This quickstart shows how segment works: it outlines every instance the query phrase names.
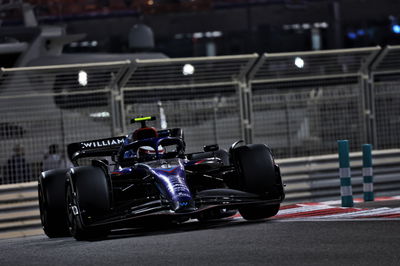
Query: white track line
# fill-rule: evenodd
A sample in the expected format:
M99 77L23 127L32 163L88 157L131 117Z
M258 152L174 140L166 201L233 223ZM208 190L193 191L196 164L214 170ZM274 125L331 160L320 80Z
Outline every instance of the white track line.
M390 212L392 209L384 207L384 208L371 209L367 210L363 210L352 212L343 213L328 215L322 216L324 215L318 216L314 216L314 218L324 219L325 218L346 218L357 217L374 215L383 214Z
M329 206L325 205L313 205L309 206L304 206L292 208L281 210L277 213L277 216L282 215L286 215L291 214L308 212L313 211L329 209L336 208L336 207Z

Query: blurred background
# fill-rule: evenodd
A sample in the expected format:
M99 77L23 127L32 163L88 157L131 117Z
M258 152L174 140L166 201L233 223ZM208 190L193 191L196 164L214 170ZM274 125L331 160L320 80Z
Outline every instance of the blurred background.
M0 185L0 210L8 212L0 218L0 230L10 230L11 221L13 230L40 229L36 185L39 172L53 168L70 167L65 148L70 143L125 135L134 131L129 119L141 115L156 115L158 120L148 124L158 128L183 128L188 153L201 151L204 145L218 143L222 149L228 149L233 142L242 139L247 143L264 143L271 147L281 167L288 201L339 198L337 153L337 140L349 139L355 193L362 194L361 146L366 143L373 144L374 156L375 192L399 195L400 137L400 0L106 0L0 0Z
M137 51L128 41L133 26L137 24L147 25L154 33L155 45L152 50L174 57L225 55L250 53L303 51L400 44L400 2L396 0L269 0L96 0L59 0L53 1L32 0L23 2L30 4L39 25L63 25L68 34L86 34L82 38L65 46L64 53L89 52L99 52L122 53ZM23 25L23 9L10 8L22 1L1 1L0 15L2 36L7 28Z
M200 151L204 145L217 143L226 150L238 138L250 143L267 143L279 159L336 153L338 139L349 139L351 151L359 151L362 143L372 143L375 149L392 149L400 146L398 135L400 128L400 97L397 90L400 85L400 0L167 0L82 0L58 0L54 1L34 0L0 0L0 132L0 182L5 184L36 180L40 171L45 170L46 160L58 154L67 167L66 145L73 142L123 135L131 132L130 118L139 115L156 115L159 119L152 125L158 127L182 127L185 131L187 152Z

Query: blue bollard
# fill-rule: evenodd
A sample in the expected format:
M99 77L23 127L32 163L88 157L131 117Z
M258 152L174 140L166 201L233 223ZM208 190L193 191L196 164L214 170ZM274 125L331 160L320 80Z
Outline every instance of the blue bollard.
M339 158L339 174L341 187L340 192L341 190L341 197L342 207L353 207L354 205L352 192L351 175L350 164L349 151L349 147L348 140L338 140Z
M372 157L372 145L370 144L364 144L363 146L362 144L363 158L363 167L362 171L363 175L363 189L364 201L374 201L373 182L373 178Z

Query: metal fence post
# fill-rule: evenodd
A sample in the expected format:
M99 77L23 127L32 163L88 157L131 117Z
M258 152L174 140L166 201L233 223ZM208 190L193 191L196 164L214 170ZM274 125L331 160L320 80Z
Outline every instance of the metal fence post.
M240 115L239 119L240 119L239 123L240 127L240 133L241 139L245 140L245 110L243 102L243 92L242 94L243 87L239 81L236 86L238 100Z
M290 103L289 94L285 94L284 97L285 116L286 126L286 131L287 137L286 135L288 149L288 153L289 157L292 157L293 155L293 147L291 139L291 132L290 113L290 109L289 105Z
M390 50L390 46L386 46L385 48L380 50L379 53L376 57L373 62L369 64L368 69L368 73L370 77L370 81L371 101L371 105L374 111L374 115L376 115L376 104L377 104L376 100L375 79L375 75L378 75L377 70L379 66L385 59L387 57ZM385 142L380 139L378 139L377 128L377 123L375 118L372 125L373 135L374 137L373 142L371 142L375 149L377 149L381 148L381 142Z
M114 118L117 124L118 131L118 135L126 134L127 129L126 120L125 107L124 92L123 88L126 84L136 69L137 67L135 62L130 62L129 60L129 64L123 67L119 72L115 80L114 86L112 90L113 95L112 100L114 100L113 111L115 118Z
M364 201L373 201L374 199L373 184L373 178L372 157L372 145L370 144L365 144L362 146L363 156L363 167L362 171L363 175L363 191Z
M374 102L373 87L370 73L363 73L361 76L361 85L362 107L362 118L364 122L364 141L368 143L373 143L371 144L376 145L376 132L375 107Z
M362 108L361 112L362 118L364 122L364 141L376 145L376 132L375 127L376 127L374 102L373 87L373 82L371 73L371 69L372 63L381 51L380 47L377 48L380 48L374 51L366 58L365 62L361 65L360 72L361 93L362 99Z
M253 138L252 115L252 95L251 84L243 80L239 81L238 82L238 90L241 120L241 126L242 138L244 139L245 143L249 144L253 143Z
M370 69L369 74L369 79L370 103L370 107L372 111L373 117L372 115L370 123L371 122L370 127L371 125L372 140L368 143L371 143L377 150L378 144L377 124L376 116L377 118L376 110L375 85L374 80L375 78L373 73Z
M238 76L238 90L239 100L241 119L241 127L242 137L244 141L248 144L253 143L254 138L253 127L253 108L252 89L251 80L253 77L254 69L261 63L255 63L260 61L259 54L252 54L255 56L250 60L249 60L245 67L242 68L241 72Z
M116 136L120 135L124 133L124 124L123 113L121 108L121 104L123 105L122 89L120 85L121 81L124 77L130 65L125 65L121 67L121 68L113 78L109 86L111 91L110 94L111 115L112 121L112 136ZM130 64L130 61L127 61L127 64Z
M339 173L341 189L341 199L342 207L354 207L352 191L351 176L350 164L349 153L349 147L348 140L339 140L338 142L339 156Z

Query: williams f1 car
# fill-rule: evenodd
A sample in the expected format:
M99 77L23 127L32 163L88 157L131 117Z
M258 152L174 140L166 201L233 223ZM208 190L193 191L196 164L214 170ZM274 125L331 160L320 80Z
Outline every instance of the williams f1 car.
M158 224L179 223L192 219L203 221L224 218L239 212L242 217L247 220L263 219L276 215L285 196L279 168L275 163L270 149L265 144L254 144L244 145L242 141L238 141L232 145L228 151L219 148L217 144L205 146L203 152L186 154L183 130L179 128L160 130L146 126L146 120L155 120L154 116L131 119L142 126L127 136L73 143L68 145L68 155L74 167L66 169L55 169L42 172L39 178L38 189L41 221L45 233L49 238L71 235L78 240L91 239L105 236L113 229L139 227ZM86 160L86 165L81 164Z

